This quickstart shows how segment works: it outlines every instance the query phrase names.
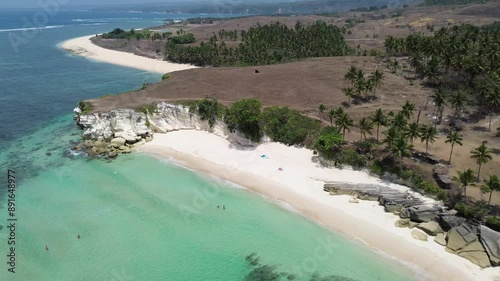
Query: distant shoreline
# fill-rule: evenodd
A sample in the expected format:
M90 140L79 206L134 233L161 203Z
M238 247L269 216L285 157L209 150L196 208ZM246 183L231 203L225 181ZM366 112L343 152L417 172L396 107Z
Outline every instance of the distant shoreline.
M243 186L249 190L278 201L284 202L308 218L327 228L344 234L353 239L361 241L372 249L380 251L410 267L425 272L424 280L432 280L437 277L442 280L493 280L499 270L495 268L482 269L463 258L446 252L445 248L434 242L432 237L426 242L413 239L409 228L398 228L393 224L400 218L390 213L386 213L377 202L359 200L359 203L349 203L350 196L343 195L331 196L322 189L324 180L334 180L342 182L385 184L364 172L357 171L322 168L311 162L312 151L304 148L289 147L278 143L261 144L254 150L239 150L230 146L227 140L213 134L203 131L184 130L155 135L154 140L140 147L136 150L162 159L169 158L179 162L183 166L198 172L215 176ZM266 154L269 158L261 158L260 154Z
M100 47L92 43L90 39L96 35L89 35L86 36L75 38L65 41L60 44L60 47L65 50L76 55L82 56L95 61L103 62L138 69L150 72L163 74L178 71L195 68L197 68L192 65L173 63L144 57L129 53L111 50Z

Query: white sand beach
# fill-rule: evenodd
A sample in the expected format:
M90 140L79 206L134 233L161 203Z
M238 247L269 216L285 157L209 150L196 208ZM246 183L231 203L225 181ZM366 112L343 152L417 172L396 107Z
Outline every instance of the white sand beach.
M123 52L106 49L93 44L89 39L96 35L91 35L72 39L65 41L60 44L61 47L77 55L83 56L93 60L139 69L151 72L159 73L163 74L197 67L185 64L180 64L168 62L140 56L130 53Z
M433 241L433 236L426 242L417 240L412 237L410 228L398 228L393 225L398 217L384 211L378 202L361 201L357 204L349 203L350 196L332 196L322 190L324 181L337 181L353 183L384 183L364 172L342 169L333 169L321 167L311 161L312 151L304 148L288 147L282 144L274 143L261 144L253 150L244 150L233 147L227 140L204 131L185 130L172 132L165 134L155 134L153 141L138 148L138 151L173 160L181 165L199 172L209 174L239 184L250 190L258 193L277 203L285 202L307 217L328 228L344 234L355 241L359 241L400 261L426 273L422 276L422 280L436 279L447 280L500 280L500 268L491 268L483 269L460 257L446 252L444 248ZM391 185L396 188L407 189L403 186ZM268 158L261 158L264 153Z

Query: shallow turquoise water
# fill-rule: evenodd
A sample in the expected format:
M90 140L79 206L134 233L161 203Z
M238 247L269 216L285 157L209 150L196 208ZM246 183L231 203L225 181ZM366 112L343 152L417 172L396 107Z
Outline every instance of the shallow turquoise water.
M159 76L135 70L93 62L66 54L55 47L57 43L68 38L107 30L116 22L131 27L145 22L133 20L117 20L105 26L80 26L49 30L33 39L32 43L23 49L23 55L2 53L0 81L6 89L0 96L0 171L4 180L8 169L16 170L18 188L16 192L16 274L7 271L7 228L0 229L0 280L248 280L285 280L293 274L297 281L334 275L338 277L324 280L418 280L416 273L340 235L331 232L248 191L148 156L137 154L119 157L116 161L92 160L67 152L81 132L73 125L70 112L79 99L124 91L139 87L144 80L157 81ZM0 181L0 225L7 226L6 181ZM253 266L245 258L254 253L250 260L258 259ZM60 21L74 19L75 15L69 14ZM0 29L16 27L4 22ZM0 47L7 51L7 46L0 41ZM225 205L225 210L216 206ZM263 279L264 274L272 279Z

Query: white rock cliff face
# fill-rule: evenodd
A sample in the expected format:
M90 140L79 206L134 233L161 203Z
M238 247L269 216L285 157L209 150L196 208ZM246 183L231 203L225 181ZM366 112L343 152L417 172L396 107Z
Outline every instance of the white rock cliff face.
M239 132L232 133L228 130L226 125L221 120L217 120L214 126L210 127L207 121L201 120L197 115L190 113L188 107L166 103L159 103L157 106L157 112L153 114L147 114L130 109L118 109L108 112L87 114L79 116L77 123L84 131L82 136L85 140L98 141L104 141L108 142L115 138L122 138L129 144L133 144L153 135L155 133L166 133L179 130L199 130L208 131L239 145L246 146L252 146L256 145Z

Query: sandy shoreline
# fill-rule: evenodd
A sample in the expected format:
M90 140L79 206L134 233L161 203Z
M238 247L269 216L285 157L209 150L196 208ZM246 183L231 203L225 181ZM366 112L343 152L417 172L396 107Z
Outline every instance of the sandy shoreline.
M323 180L357 183L373 183L384 184L380 180L365 173L356 171L322 168L311 161L312 151L302 148L289 147L276 143L261 144L254 150L242 150L233 148L227 140L204 131L178 131L165 134L156 134L153 141L138 148L138 151L180 162L182 166L241 185L266 197L286 203L310 219L327 228L341 233L352 239L359 240L376 250L380 251L412 267L425 272L421 280L500 280L500 268L483 269L460 257L446 252L443 247L434 242L432 237L426 242L413 239L409 228L396 228L393 223L399 218L385 212L378 202L362 201L358 204L348 203L350 196L331 196L323 190ZM391 185L396 188L406 188L401 186ZM268 158L260 158L264 153ZM280 166L283 170L279 171Z
M164 74L187 69L196 68L195 66L190 65L173 63L144 57L129 53L116 51L103 48L93 44L89 39L96 35L91 35L72 39L63 42L59 45L64 49L74 54L78 55L97 61L133 68L144 70L146 71Z

